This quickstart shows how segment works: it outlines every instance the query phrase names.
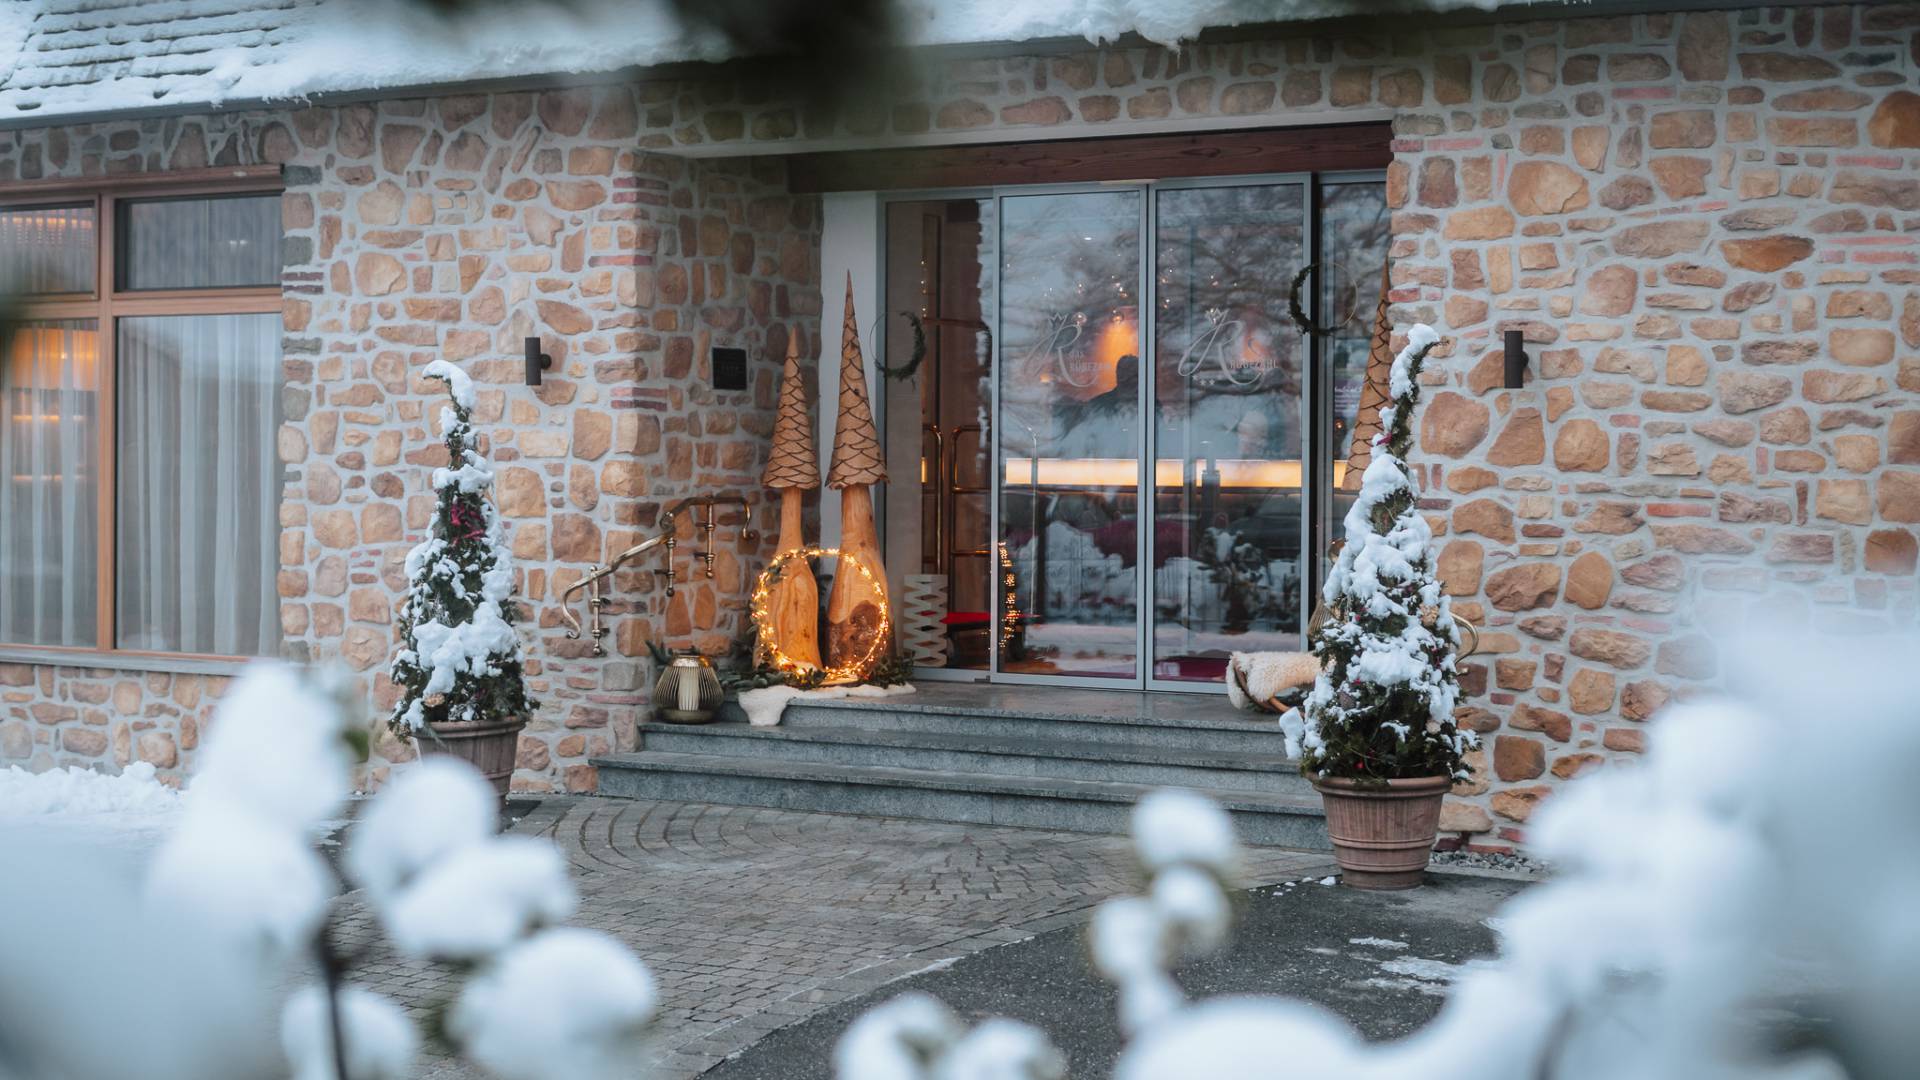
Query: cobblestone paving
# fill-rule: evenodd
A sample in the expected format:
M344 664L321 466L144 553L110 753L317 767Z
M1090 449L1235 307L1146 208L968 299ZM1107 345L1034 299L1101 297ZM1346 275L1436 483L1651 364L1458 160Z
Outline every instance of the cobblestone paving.
M514 826L514 832L552 836L568 852L583 899L574 923L606 930L632 946L659 978L663 1001L650 1078L692 1077L779 1027L935 963L1086 919L1093 904L1136 887L1130 852L1121 837L699 804L586 798L550 798ZM377 951L355 970L354 980L423 1013L451 995L447 972ZM1246 885L1256 885L1331 871L1325 854L1258 848L1248 859ZM369 913L354 907L340 923L343 943L374 940ZM419 1072L437 1080L474 1074L442 1058Z

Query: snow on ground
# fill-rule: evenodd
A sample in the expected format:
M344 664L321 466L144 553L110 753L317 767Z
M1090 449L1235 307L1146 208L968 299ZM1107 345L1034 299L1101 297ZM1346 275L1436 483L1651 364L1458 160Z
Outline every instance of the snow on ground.
M0 820L54 815L83 816L132 815L142 819L179 810L180 794L159 781L154 766L143 762L130 765L118 776L76 767L63 768L35 774L13 765L0 773Z
M143 864L160 842L175 829L195 796L190 790L184 794L161 781L152 765L137 761L117 775L72 766L33 774L15 765L0 770L0 837L50 840L62 847L98 850L118 861ZM328 819L315 826L325 845L346 822Z
M43 848L81 856L101 870L132 882L184 815L185 799L180 793L160 782L150 764L134 763L118 776L72 767L34 774L15 766L0 770L0 849Z

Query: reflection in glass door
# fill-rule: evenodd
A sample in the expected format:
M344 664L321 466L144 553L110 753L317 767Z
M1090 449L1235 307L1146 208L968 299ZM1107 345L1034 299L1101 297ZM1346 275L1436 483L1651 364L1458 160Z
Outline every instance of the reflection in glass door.
M1004 196L1000 200L1001 246L998 371L998 541L1000 548L999 671L1010 674L1138 681L1139 675L1139 530L1142 448L1140 314L1143 190L1119 190Z
M1165 187L1155 189L1153 363L1154 528L1151 533L1152 681L1220 683L1231 651L1297 649L1302 625L1303 432L1304 342L1288 316L1288 285L1311 251L1304 181L1227 186Z
M1318 574L1308 554L1325 547L1330 493L1340 482L1386 245L1384 189L1378 174L1320 178L1308 175L1025 189L890 200L886 218L886 358L911 372L887 381L889 460L901 463L888 490L888 567L940 582L944 596L915 613L940 648L923 667L992 672L993 678L1121 687L1219 689L1230 652L1298 649ZM1288 315L1293 276L1310 263L1320 268L1300 298L1329 335L1309 339Z

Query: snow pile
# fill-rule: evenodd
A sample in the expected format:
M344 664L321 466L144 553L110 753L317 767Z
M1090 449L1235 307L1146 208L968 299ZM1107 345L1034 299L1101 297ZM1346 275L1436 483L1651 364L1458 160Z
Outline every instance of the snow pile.
M181 811L180 793L158 781L155 767L143 761L129 764L120 774L112 775L78 767L59 768L40 773L30 773L16 765L0 771L0 821L46 817L91 817L166 818Z
M794 700L829 700L852 697L877 698L915 693L914 685L903 683L890 686L859 684L843 686L828 686L805 690L787 685L777 685L742 691L737 700L752 726L778 726L787 705Z

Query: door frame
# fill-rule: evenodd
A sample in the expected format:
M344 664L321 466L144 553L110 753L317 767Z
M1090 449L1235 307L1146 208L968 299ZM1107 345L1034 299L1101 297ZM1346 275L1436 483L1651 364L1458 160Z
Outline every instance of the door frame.
M1322 185L1346 182L1381 182L1386 171L1380 168L1336 170L1253 173L1116 181L1095 181L882 191L878 193L875 263L883 290L887 277L888 208L895 203L975 199L993 203L994 247L991 352L989 548L996 551L1001 533L1001 411L1003 267L999 239L1005 198L1021 196L1136 191L1140 192L1140 252L1137 290L1142 360L1139 366L1140 448L1136 486L1135 621L1135 672L1131 679L1002 672L997 632L1001 622L1001 588L990 588L989 665L987 669L919 668L914 677L938 681L981 682L1115 690L1226 694L1225 684L1155 678L1153 648L1156 623L1152 564L1155 529L1143 526L1156 503L1157 424L1151 420L1158 357L1154 354L1156 229L1159 191L1298 184L1302 189L1303 247L1312 263L1322 261L1317 225ZM1300 551L1301 610L1299 631L1303 637L1324 572L1322 553L1332 529L1332 374L1326 340L1309 336L1302 362L1302 386L1298 403L1301 438ZM878 363L886 363L886 333L876 331L870 351ZM879 419L884 446L890 415L886 394L879 394ZM1324 297L1324 282L1317 279L1309 304L1317 313ZM882 535L890 523L881 514Z

